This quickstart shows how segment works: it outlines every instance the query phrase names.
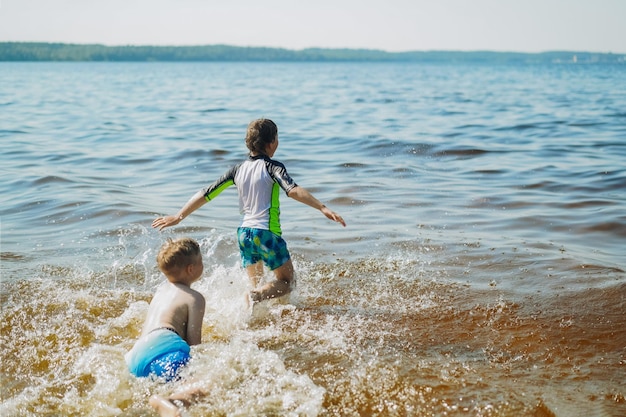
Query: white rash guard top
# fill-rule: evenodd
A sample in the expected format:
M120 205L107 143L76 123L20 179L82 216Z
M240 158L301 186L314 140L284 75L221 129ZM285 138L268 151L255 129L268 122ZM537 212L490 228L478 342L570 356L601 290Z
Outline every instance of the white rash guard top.
M245 227L268 230L280 236L282 233L279 218L280 214L279 193L280 188L287 193L297 186L293 179L288 174L285 167L282 163L271 159L265 155L255 155L234 166L207 188L203 190L204 196L207 201L214 199L225 189L235 184L238 190L240 211L243 216L241 227Z

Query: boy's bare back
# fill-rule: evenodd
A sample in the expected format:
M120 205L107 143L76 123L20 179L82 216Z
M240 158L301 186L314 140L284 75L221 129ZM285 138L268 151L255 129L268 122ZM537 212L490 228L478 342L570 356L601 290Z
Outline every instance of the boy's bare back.
M205 299L200 293L181 283L174 283L167 281L158 288L150 304L145 324L142 333L144 335L158 328L169 328L174 330L190 345L195 345L201 343L201 337L202 321L205 309Z
M168 280L158 288L150 304L142 335L146 335L155 329L166 328L173 330L190 345L195 345L201 343L201 336L202 322L205 310L205 299L199 292L191 289L190 285L200 279L204 269L200 249L197 242L189 238L169 239L161 248L157 256L157 264Z

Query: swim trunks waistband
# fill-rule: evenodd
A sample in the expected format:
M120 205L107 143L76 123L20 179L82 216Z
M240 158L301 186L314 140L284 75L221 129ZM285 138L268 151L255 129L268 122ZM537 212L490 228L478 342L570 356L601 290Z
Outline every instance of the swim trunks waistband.
M149 332L150 333L160 330L167 330L172 332L179 336L180 336L177 331L173 328L172 327L168 327L164 326L165 327L159 327L154 329Z

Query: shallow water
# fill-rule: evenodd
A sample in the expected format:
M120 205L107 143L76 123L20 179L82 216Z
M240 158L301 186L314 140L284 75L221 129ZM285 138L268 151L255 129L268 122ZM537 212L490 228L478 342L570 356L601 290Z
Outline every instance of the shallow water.
M195 347L185 380L210 394L188 409L189 415L398 416L621 416L626 414L626 275L623 257L626 234L626 66L496 66L380 64L2 63L0 67L1 209L2 357L0 414L8 416L49 415L154 415L146 401L153 392L170 393L181 386L134 379L126 370L122 357L138 336L151 294L162 279L153 260L164 237L188 235L200 240L205 258L205 275L195 286L207 299L202 345ZM299 285L288 302L262 305L251 319L242 298L249 285L240 265L233 232L239 220L235 190L228 190L173 229L160 233L149 228L155 215L175 212L189 197L245 155L243 137L248 121L261 116L273 118L279 126L280 146L276 155L293 177L346 219L345 230L312 210L282 196L282 229L295 261Z

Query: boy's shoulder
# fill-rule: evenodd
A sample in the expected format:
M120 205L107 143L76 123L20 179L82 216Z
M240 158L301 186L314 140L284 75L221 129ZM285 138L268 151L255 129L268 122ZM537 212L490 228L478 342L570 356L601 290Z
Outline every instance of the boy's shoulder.
M194 302L198 302L205 303L205 299L204 295L197 290L194 289L190 287L186 287L188 288L188 292L194 300Z
M194 288L189 287L190 293L197 297L200 297L204 299L204 295L197 290L193 289Z
M204 298L204 296L198 291L194 289L189 285L182 283L173 283L167 280L157 289L157 293L160 291L165 291L176 294L198 297L198 296Z
M201 294L200 292L192 288L191 285L183 283L178 283L173 285L180 291L192 294Z

